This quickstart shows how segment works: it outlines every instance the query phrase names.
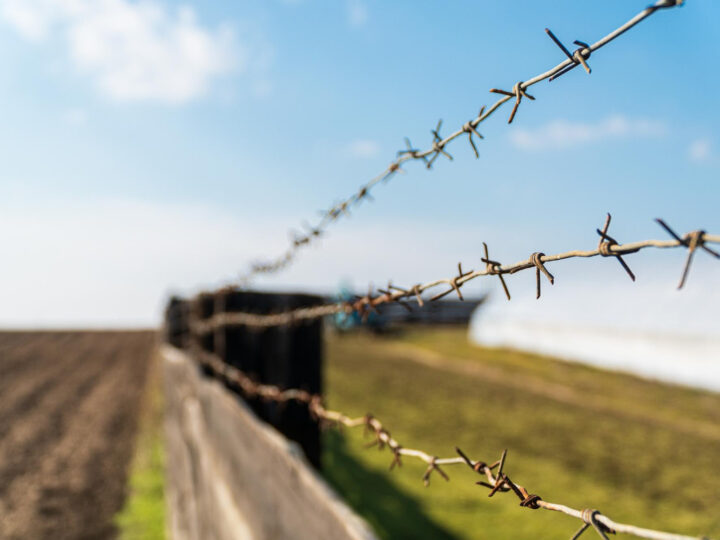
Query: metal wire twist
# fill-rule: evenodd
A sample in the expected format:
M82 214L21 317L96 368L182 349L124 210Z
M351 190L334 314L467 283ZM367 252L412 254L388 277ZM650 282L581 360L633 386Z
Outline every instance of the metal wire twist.
M552 68L527 80L517 82L510 91L494 88L489 92L502 95L491 107L482 107L478 115L464 124L456 131L443 138L440 134L442 119L431 132L433 137L429 149L421 150L414 147L408 138L405 138L406 149L399 151L396 158L380 174L361 186L357 192L320 213L321 217L316 226L304 225L305 233L291 232L291 242L286 251L274 259L252 264L249 270L238 277L238 286L246 286L256 275L275 273L288 267L301 249L308 246L323 235L332 223L349 214L351 209L356 208L363 200L372 200L371 190L380 183L388 181L397 173L403 172L402 165L410 161L422 161L427 168L431 168L437 158L442 155L452 161L452 157L447 151L448 145L461 136L468 135L470 145L475 155L479 159L479 152L473 139L473 134L482 141L483 137L478 130L478 126L508 101L514 100L514 104L507 123L512 123L524 98L531 100L536 99L527 93L528 88L545 80L552 81L581 64L589 74L591 70L586 61L595 52L632 28L659 10L681 5L683 0L659 0L613 31L591 45L576 40L577 50L571 53L549 29L545 30L567 58Z
M706 244L720 244L720 235L712 235L700 230L679 235L661 219L656 220L673 240L648 240L625 244L620 244L607 234L611 217L608 213L602 232L598 229L601 240L595 250L575 250L553 255L535 252L529 258L513 264L503 265L488 258L487 245L483 243L485 256L480 260L486 264L485 269L464 271L458 263L458 275L439 279L405 288L390 284L387 289L380 289L376 295L370 289L367 294L354 300L298 309L272 314L237 312L218 313L209 318L195 323L194 332L209 333L220 327L233 326L265 327L299 323L338 313L359 313L363 315L384 305L395 302L409 307L405 301L415 299L419 306L423 306L422 293L431 289L443 286L447 289L433 296L427 301L435 301L453 292L462 300L461 288L470 281L485 276L499 276L508 299L512 298L503 274L515 274L524 270L535 269L537 297L541 295L540 284L541 273L545 275L550 283L554 284L555 278L546 268L547 263L575 258L608 257L616 258L634 282L635 276L623 258L649 248L688 248L688 255L683 270L679 288L686 283L694 253L701 250L720 260L720 252L714 250Z

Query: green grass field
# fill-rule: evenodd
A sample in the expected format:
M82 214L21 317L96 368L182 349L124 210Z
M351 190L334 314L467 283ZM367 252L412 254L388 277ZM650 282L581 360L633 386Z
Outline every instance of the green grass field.
M122 510L115 516L115 523L120 540L163 540L165 536L165 505L164 488L165 484L163 414L163 400L158 358L154 358L148 377L136 441L134 456L130 471L128 487L128 495Z
M326 392L330 407L352 415L375 414L402 445L446 457L454 456L454 445L462 447L473 459L496 460L505 447L509 450L505 471L517 482L546 500L579 508L597 508L617 521L685 534L720 537L720 395L651 382L639 378L517 352L478 348L468 344L465 329L423 329L392 337L376 337L365 334L330 337L327 348ZM429 488L422 485L423 464L406 458L401 469L388 470L392 457L388 450L366 449L362 429L326 432L324 458L326 478L384 538L569 538L579 526L579 521L559 513L521 508L513 495L501 493L489 500L488 490L473 483L480 478L465 466L448 466L449 482L434 474Z

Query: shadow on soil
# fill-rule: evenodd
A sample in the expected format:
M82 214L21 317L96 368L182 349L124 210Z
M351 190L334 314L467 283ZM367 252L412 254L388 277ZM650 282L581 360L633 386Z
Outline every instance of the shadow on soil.
M379 537L390 539L408 539L427 538L453 540L457 538L426 515L417 500L400 491L383 476L365 467L348 454L342 434L334 431L328 431L323 436L323 476L354 510L368 521ZM348 486L358 486L358 489L348 489Z

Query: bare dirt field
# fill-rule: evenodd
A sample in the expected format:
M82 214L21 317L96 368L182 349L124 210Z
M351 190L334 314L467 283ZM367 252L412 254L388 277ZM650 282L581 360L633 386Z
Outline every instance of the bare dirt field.
M114 537L113 515L121 508L125 493L127 468L130 461L142 393L154 342L153 332L0 332L0 539L90 539Z

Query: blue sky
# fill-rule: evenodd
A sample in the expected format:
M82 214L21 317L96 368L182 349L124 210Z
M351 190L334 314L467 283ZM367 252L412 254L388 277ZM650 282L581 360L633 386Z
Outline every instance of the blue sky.
M170 291L189 292L231 279L253 260L271 257L285 248L287 232L383 170L407 136L424 148L439 117L449 133L494 101L490 87L507 88L560 62L563 56L542 30L549 26L568 46L575 38L592 43L645 7L643 1L569 2L408 2L292 0L189 2L114 0L0 0L0 234L6 277L0 287L0 323L9 325L152 324ZM689 0L683 7L658 13L590 58L592 76L578 69L556 81L533 86L536 102L523 103L512 126L506 125L507 108L483 124L479 161L464 140L449 147L456 161L439 160L433 172L411 163L407 174L377 188L374 202L361 208L286 273L258 282L263 287L332 291L343 278L360 287L388 280L418 282L449 274L458 259L475 266L483 239L501 260L520 260L536 249L550 252L595 245L594 231L609 210L615 217L612 229L622 242L664 235L651 220L661 215L682 232L698 228L720 232L720 147L716 60L720 55L720 4L707 0ZM676 279L683 253L664 254L640 261L657 277L656 264ZM696 287L714 283L718 267L698 256ZM608 269L604 260L571 267L577 281Z

